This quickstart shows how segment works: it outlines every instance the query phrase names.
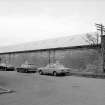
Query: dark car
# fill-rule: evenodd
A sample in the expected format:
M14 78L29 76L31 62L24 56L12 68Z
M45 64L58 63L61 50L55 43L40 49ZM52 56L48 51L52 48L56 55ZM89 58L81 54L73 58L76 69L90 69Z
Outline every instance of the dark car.
M0 70L2 71L6 71L6 64L4 63L0 63Z
M9 64L7 65L6 66L6 71L15 71L15 67L13 65Z
M35 72L33 73L37 72L37 67L33 64L22 64L21 66L16 68L17 70L17 72L22 72L26 73L31 72Z

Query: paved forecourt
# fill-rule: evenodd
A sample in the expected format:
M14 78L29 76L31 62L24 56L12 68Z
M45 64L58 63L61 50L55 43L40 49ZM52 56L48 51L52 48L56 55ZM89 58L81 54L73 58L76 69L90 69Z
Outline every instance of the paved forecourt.
M37 74L39 73L32 74L18 73L14 71L10 72L2 71L0 71L0 86L1 86L7 89L11 89L14 91L13 93L3 94L0 95L0 105L105 105L105 80L103 79L88 78L71 76L57 77L41 75Z

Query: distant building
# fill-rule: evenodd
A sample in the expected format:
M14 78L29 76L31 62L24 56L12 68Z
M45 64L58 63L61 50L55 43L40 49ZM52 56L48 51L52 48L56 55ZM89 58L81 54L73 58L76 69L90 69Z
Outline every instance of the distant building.
M77 35L64 37L53 39L45 40L34 42L23 44L11 46L3 47L0 48L0 54L1 62L4 63L8 62L11 64L16 65L14 66L19 66L26 61L40 67L45 65L49 63L50 62L54 62L58 61L62 63L67 67L71 67L74 69L72 70L82 71L101 72L102 70L102 63L101 48L100 50L101 46L100 44L96 45L88 45L90 44L85 41L87 40L84 40L85 36L85 34L81 35ZM98 50L97 48L98 46Z

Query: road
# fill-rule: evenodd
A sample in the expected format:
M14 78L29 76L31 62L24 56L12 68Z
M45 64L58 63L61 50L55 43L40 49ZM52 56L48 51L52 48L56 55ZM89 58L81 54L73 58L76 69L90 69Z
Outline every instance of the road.
M88 78L71 76L58 77L48 76L36 74L32 74L18 73L14 71L10 72L11 71L0 71L0 86L2 86L6 88L11 89L15 91L14 93L8 93L0 95L0 105L105 105L105 80L103 79Z

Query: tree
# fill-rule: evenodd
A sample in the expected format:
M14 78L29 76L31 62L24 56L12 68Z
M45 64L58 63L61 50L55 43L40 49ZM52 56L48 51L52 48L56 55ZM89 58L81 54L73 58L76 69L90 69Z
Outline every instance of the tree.
M98 33L93 34L95 35L87 33L85 37L82 38L90 45L98 45L100 41L100 37Z
M95 49L96 53L93 54L97 56L97 57L95 61L94 60L94 64L90 65L96 68L95 71L97 73L99 69L100 59L99 61L100 56L99 58L100 54L100 48L98 46L101 41L100 42L100 37L98 33L91 34L87 33L83 39L86 41L84 42L86 42L91 46L96 45L96 51ZM87 67L88 67L88 66L87 65Z

